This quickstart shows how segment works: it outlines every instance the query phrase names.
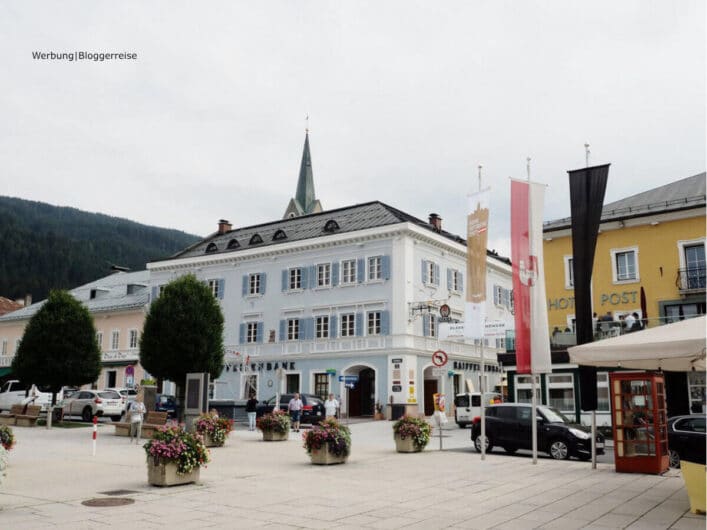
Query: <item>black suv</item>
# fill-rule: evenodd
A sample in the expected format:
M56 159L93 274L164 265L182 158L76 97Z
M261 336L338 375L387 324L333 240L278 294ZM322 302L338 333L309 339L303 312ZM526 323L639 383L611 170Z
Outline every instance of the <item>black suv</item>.
M546 406L537 406L537 426L538 450L549 454L556 459L566 459L573 456L583 460L591 459L591 435L587 428L571 422L556 409ZM486 452L491 451L494 446L499 446L509 453L513 453L519 449L532 450L531 434L532 430L531 416L533 407L529 404L507 404L493 405L486 408L486 436L488 442ZM477 451L481 451L481 429L480 418L475 418L472 424L471 438ZM604 437L597 432L596 441L597 454L604 454Z
M301 423L305 423L315 425L324 419L324 405L322 399L315 395L307 394L300 394L300 398L303 403L303 408L301 416ZM275 408L276 398L274 395L273 397L260 403L256 409L256 418L270 412ZM289 402L294 396L294 394L280 394L280 410L287 411Z

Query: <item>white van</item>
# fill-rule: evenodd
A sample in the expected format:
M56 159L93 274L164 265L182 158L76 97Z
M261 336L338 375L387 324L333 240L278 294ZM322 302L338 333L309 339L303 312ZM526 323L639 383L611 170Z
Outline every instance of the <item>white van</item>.
M481 415L481 392L465 393L457 394L454 399L455 411L455 420L460 428L466 428L467 425L471 425L474 418ZM501 394L493 392L484 393L486 406L495 404L502 403L502 398Z

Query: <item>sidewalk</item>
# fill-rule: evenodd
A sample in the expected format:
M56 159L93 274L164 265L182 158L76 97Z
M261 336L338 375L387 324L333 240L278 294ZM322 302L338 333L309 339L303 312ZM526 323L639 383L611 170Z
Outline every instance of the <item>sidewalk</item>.
M8 475L0 486L0 526L4 528L86 528L109 527L153 528L360 528L511 528L647 528L704 529L705 517L690 514L686 492L678 471L664 476L617 474L610 465L600 464L596 471L584 462L541 459L534 466L529 459L490 453L484 462L470 447L467 431L445 429L444 451L437 451L433 441L425 452L417 454L395 453L390 421L351 424L353 448L348 464L328 467L311 466L299 437L292 433L289 442L262 442L260 433L238 430L232 434L225 447L212 450L212 463L202 471L200 484L163 489L147 486L144 450L114 435L109 424L100 428L97 457L91 457L90 429L15 428L18 445L11 453ZM134 499L134 504L120 507L86 507L80 502L95 498L107 498L106 491L129 490L121 496Z

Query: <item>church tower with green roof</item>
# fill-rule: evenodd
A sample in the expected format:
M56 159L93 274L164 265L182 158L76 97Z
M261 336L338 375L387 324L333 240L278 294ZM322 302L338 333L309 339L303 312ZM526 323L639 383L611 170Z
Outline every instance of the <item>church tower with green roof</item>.
M306 133L297 187L295 197L291 199L288 205L283 218L291 218L320 212L323 210L320 202L315 196L313 177L312 164L309 144L308 129Z

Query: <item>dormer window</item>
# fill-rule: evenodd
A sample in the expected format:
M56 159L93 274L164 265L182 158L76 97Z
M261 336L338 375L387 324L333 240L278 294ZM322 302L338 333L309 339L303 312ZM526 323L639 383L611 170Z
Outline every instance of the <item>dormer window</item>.
M254 234L251 238L249 242L250 245L259 244L263 242L262 237L258 234Z
M332 219L327 221L324 227L324 231L327 232L331 233L335 232L340 229L339 225L336 221Z
M217 251L218 249L217 245L214 243L212 242L207 245L205 252L207 253L211 253Z
M227 249L231 250L236 249L240 247L240 245L236 239L232 239L228 242Z
M287 235L281 228L274 233L273 237L273 241L277 241L287 239Z

